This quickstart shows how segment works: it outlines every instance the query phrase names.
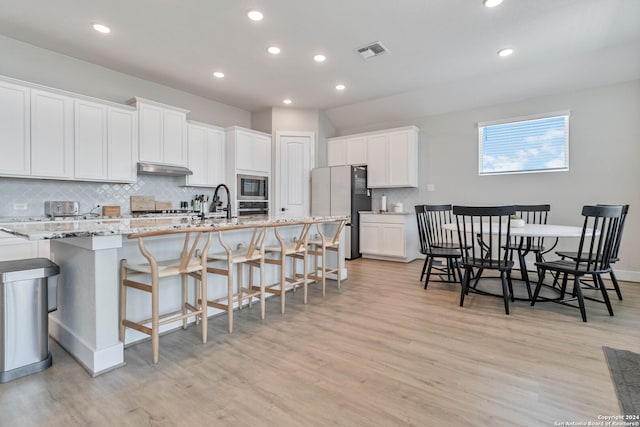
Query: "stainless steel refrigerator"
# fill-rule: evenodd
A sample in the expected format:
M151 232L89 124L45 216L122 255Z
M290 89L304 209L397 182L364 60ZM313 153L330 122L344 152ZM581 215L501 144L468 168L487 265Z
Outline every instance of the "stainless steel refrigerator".
M345 225L345 259L357 258L361 256L359 249L359 211L371 211L371 192L367 187L367 166L350 166L342 166L319 168L313 169L311 173L311 212L313 216L340 215L348 215L352 219Z

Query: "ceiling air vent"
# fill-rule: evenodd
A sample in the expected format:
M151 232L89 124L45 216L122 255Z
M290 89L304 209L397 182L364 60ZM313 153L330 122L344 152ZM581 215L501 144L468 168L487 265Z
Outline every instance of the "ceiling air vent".
M390 53L390 52L382 43L378 41L379 42L374 42L361 47L354 49L363 59L367 60L371 58L385 54Z

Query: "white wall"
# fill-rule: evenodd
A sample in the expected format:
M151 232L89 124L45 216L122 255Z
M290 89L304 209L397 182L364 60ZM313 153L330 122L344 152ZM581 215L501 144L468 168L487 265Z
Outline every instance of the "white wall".
M202 97L118 72L93 64L9 38L0 35L0 74L18 79L72 92L124 104L130 98L137 96L190 110L189 119L224 127L234 125L251 127L251 116L248 111L206 99Z
M621 261L615 266L619 277L640 282L640 166L640 79L623 83L568 93L525 100L518 102L435 116L426 116L415 120L411 123L421 128L420 147L420 189L388 189L384 191L390 201L404 201L407 207L420 203L442 203L487 205L502 204L551 203L550 222L570 225L581 224L580 208L585 204L610 203L627 203L631 205L621 249ZM565 172L478 177L478 122L561 110L570 109L570 170ZM377 129L374 124L360 129L340 130L340 135ZM395 123L385 123L385 128L406 125L406 120ZM376 200L384 192L378 189L374 193L374 208ZM427 184L435 184L435 192L426 192ZM576 242L563 242L568 245Z

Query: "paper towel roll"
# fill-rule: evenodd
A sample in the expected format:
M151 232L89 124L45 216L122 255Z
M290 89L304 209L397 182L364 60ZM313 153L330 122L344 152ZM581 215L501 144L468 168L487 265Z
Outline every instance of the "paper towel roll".
M387 199L385 195L382 195L381 198L381 204L380 211L386 212L387 210Z

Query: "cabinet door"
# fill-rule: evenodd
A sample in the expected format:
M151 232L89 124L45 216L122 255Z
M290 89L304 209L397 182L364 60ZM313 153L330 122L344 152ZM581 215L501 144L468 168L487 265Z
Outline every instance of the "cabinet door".
M108 179L113 180L131 182L137 182L136 164L137 162L137 145L136 112L134 111L108 107L107 127Z
M379 254L381 251L381 240L380 225L375 223L365 223L361 222L360 227L360 252L367 254Z
M73 98L34 89L31 92L31 172L33 176L61 178L73 178Z
M367 173L368 185L370 188L383 187L388 185L387 172L387 149L388 135L382 134L380 135L372 135L367 138L367 162L368 168Z
M405 257L406 252L405 249L405 226L402 224L385 224L381 226L381 235L382 249L381 253L387 256L401 257Z
M140 161L155 162L163 162L163 151L162 147L163 141L163 109L156 106L138 103L139 119L139 157Z
M107 129L106 125L107 117L107 106L83 100L75 100L74 107L74 131L75 177L81 179L91 179L104 180L108 178L107 163Z
M207 133L205 128L197 126L189 125L188 128L188 167L193 173L193 175L187 176L187 185L203 185L207 184L207 167L208 163L207 148Z
M252 144L253 148L254 164L254 170L261 172L270 173L271 169L271 138L266 136L260 135L254 135Z
M225 134L221 131L210 130L207 134L207 177L207 185L214 186L225 182Z
M21 86L0 82L0 153L0 174L26 176L30 174L30 89Z
M346 140L336 140L334 141L328 141L327 146L327 164L329 167L334 166L341 166L347 164L346 145Z
M254 170L254 157L253 148L252 135L248 133L240 131L237 131L235 135L236 151L236 168L243 170Z
M351 138L345 140L346 164L351 165L367 164L367 158L366 153L367 149L366 144L366 138L363 136L359 137Z
M388 164L388 184L392 186L406 186L410 185L410 174L409 161L414 160L410 158L410 133L405 131L401 132L392 133L389 135Z
M168 110L164 110L163 123L163 162L170 164L183 166L187 166L187 152L185 144L186 115L180 112Z

